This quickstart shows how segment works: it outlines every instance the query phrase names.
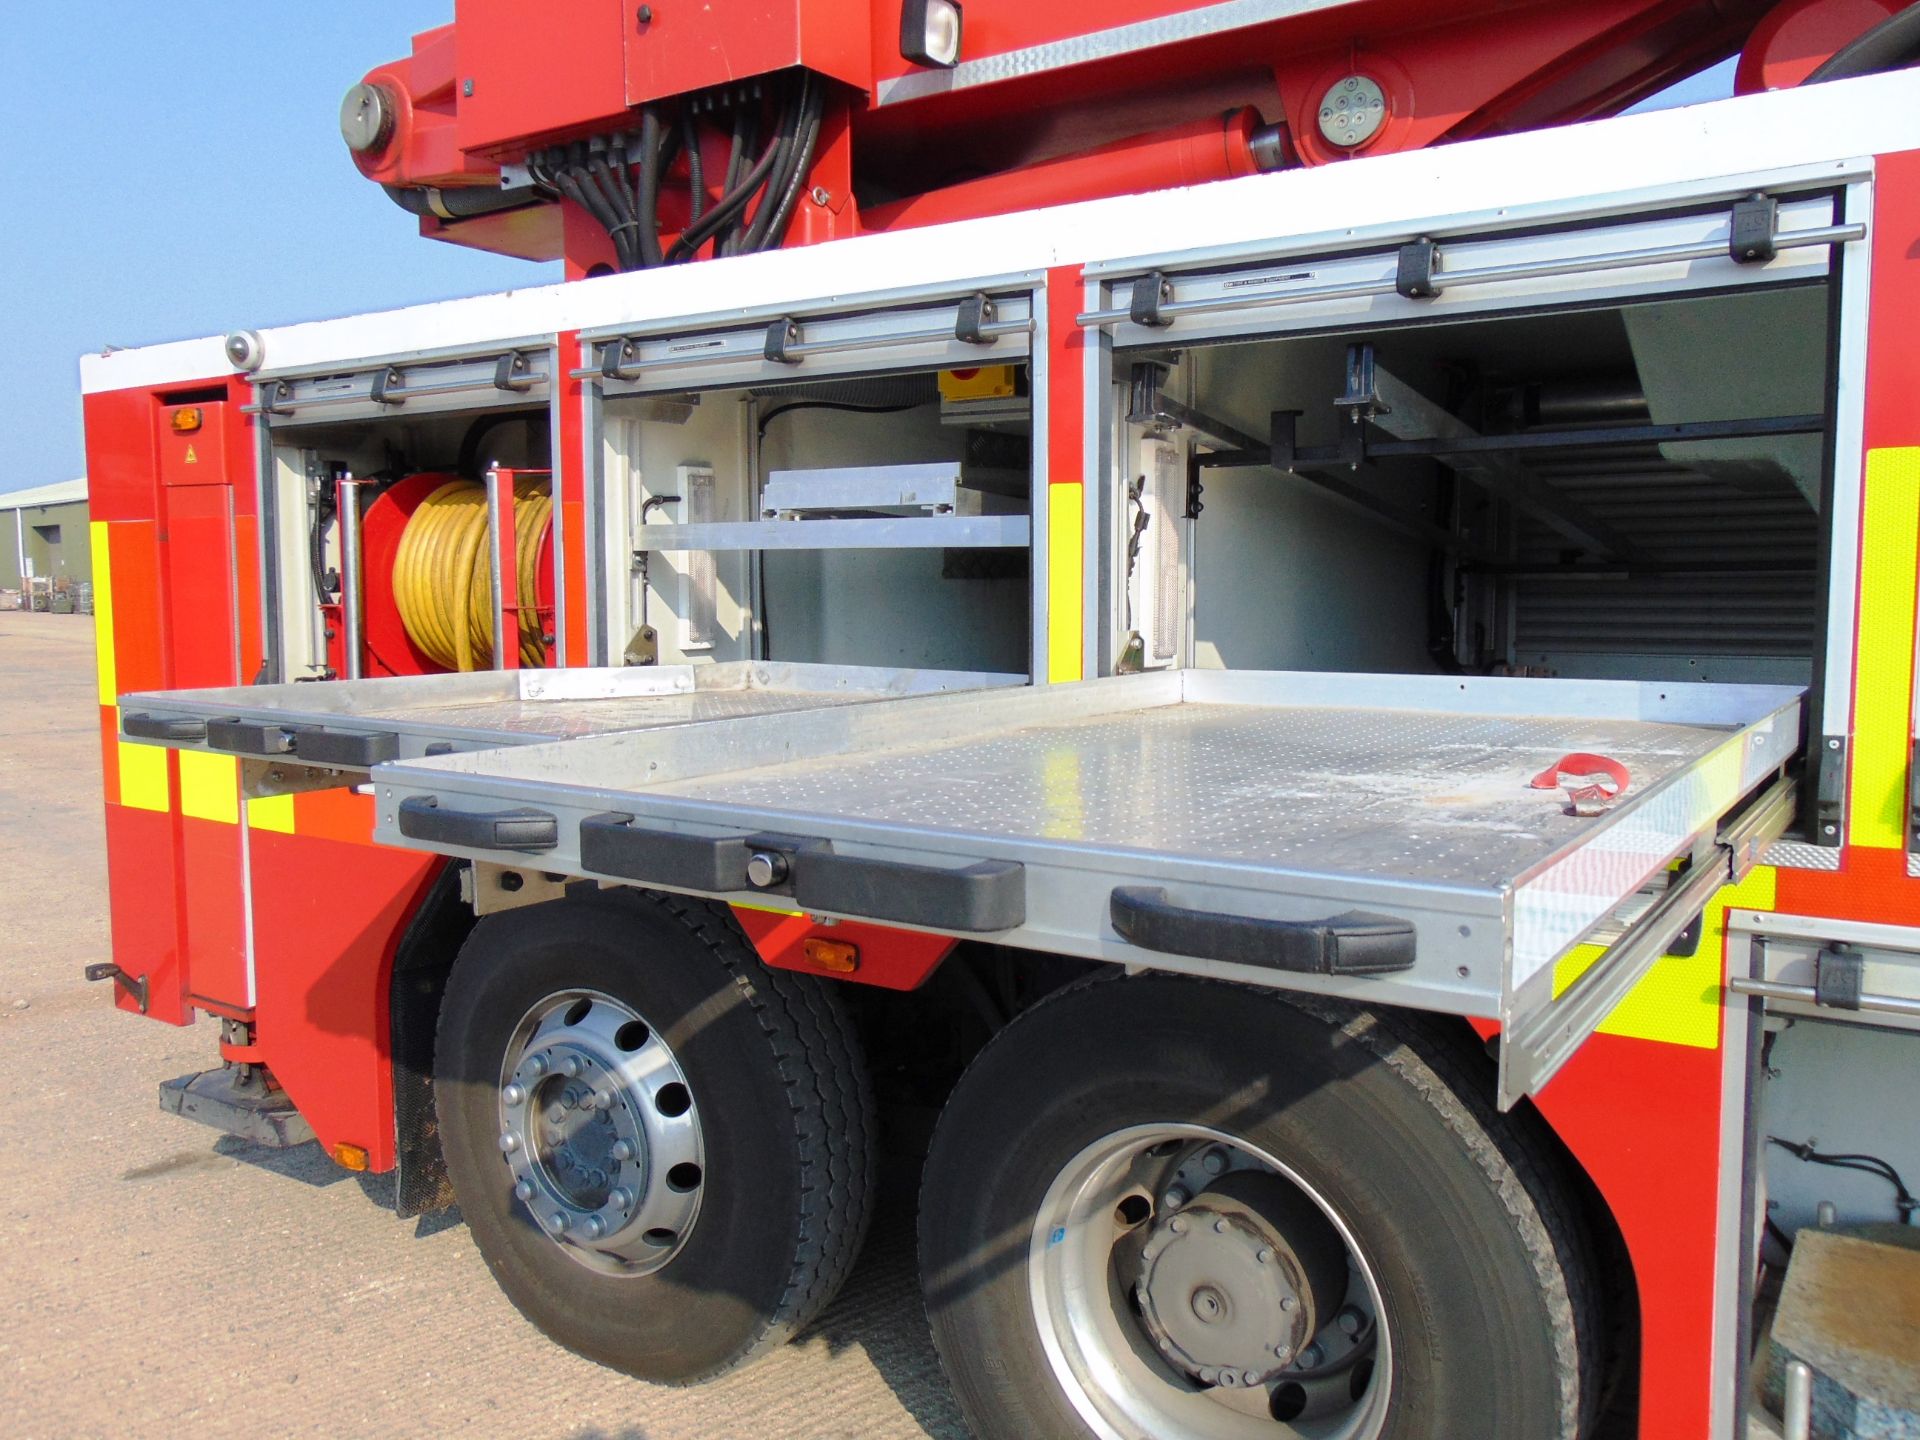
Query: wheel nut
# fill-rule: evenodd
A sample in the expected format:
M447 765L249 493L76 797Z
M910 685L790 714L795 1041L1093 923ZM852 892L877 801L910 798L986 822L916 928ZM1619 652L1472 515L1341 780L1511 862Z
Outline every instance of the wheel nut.
M1187 1229L1187 1223L1184 1218L1176 1217L1169 1224L1169 1230L1176 1235L1185 1233Z
M503 1153L512 1154L520 1148L520 1141L517 1135L510 1132L501 1134L498 1141L499 1147Z
M1163 1198L1163 1207L1170 1210L1175 1210L1185 1205L1190 1197L1188 1193L1183 1187L1173 1186L1165 1194Z
M539 1053L527 1058L526 1069L535 1077L545 1076L550 1067L547 1058Z
M1212 1367L1201 1367L1197 1373L1197 1377L1203 1384L1212 1385L1218 1383L1219 1373Z
M554 1212L548 1218L547 1227L553 1234L558 1235L563 1233L567 1230L569 1222L567 1216L561 1212Z
M617 1162L623 1163L631 1159L634 1153L632 1146L626 1140L616 1141L610 1149L609 1154L611 1159Z
M1259 1383L1260 1375L1255 1371L1249 1370L1243 1373L1242 1380L1248 1386L1253 1386Z
M600 1238L605 1232L606 1226L599 1216L595 1215L587 1218L583 1224L582 1229L585 1237L591 1240Z
M1218 1376L1218 1384L1226 1388L1237 1388L1240 1382L1239 1374L1230 1370L1222 1370Z
M1274 1253L1272 1249L1264 1247L1257 1252L1256 1259L1258 1263L1264 1265L1272 1262Z
M633 1202L633 1194L623 1186L613 1190L608 1197L608 1204L619 1210L626 1210Z
M1317 1344L1310 1344L1301 1354L1301 1365L1306 1368L1311 1369L1320 1365L1324 1358L1324 1353Z
M530 1181L522 1179L515 1184L513 1193L517 1199L524 1203L530 1200L534 1193L534 1188Z
M1284 1364L1291 1359L1293 1353L1290 1346L1284 1343L1274 1347L1275 1359Z
M565 1119L566 1109L562 1103L555 1103L548 1108L546 1115L549 1122L558 1125Z
M1203 1169L1210 1175L1221 1175L1227 1167L1227 1158L1223 1151L1215 1149L1206 1152L1202 1160Z
M574 1056L568 1056L563 1061L560 1068L563 1074L570 1078L576 1078L581 1072L582 1067L580 1060Z
M1216 1233L1225 1234L1230 1228L1229 1223L1225 1218L1217 1219L1214 1226Z
M1296 1308L1298 1303L1294 1296L1288 1295L1281 1298L1280 1303L1280 1307L1283 1312L1290 1312Z
M1356 1335L1362 1326L1362 1318L1359 1312L1353 1307L1347 1307L1341 1311L1337 1318L1339 1327L1348 1336Z
M611 1092L603 1091L594 1096L593 1103L593 1108L602 1112L609 1111L614 1103L614 1098Z
M517 1084L508 1084L502 1092L503 1101L510 1106L518 1106L525 1100L525 1093L522 1087Z

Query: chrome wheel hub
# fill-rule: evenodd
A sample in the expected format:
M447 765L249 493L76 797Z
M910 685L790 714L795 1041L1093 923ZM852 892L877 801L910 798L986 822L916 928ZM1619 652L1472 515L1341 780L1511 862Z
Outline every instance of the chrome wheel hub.
M696 1220L704 1178L704 1153L700 1117L690 1088L672 1051L630 1007L599 992L571 991L548 997L523 1017L506 1052L499 1092L500 1150L512 1177L514 1195L537 1226L575 1260L603 1273L637 1275L656 1271L677 1253Z
M1278 1159L1202 1126L1138 1126L1091 1144L1061 1172L1041 1205L1028 1258L1029 1292L1046 1356L1071 1404L1096 1433L1111 1440L1367 1440L1383 1432L1391 1383L1391 1346L1373 1276L1340 1216Z

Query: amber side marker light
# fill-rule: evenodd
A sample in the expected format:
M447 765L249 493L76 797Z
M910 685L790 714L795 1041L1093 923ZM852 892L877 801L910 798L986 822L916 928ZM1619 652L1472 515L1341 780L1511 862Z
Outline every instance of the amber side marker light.
M803 953L808 962L820 969L835 973L850 974L858 969L858 948L854 943L816 938L808 938L802 944Z
M330 1153L335 1162L344 1168L354 1171L366 1171L369 1167L369 1156L366 1148L343 1142L333 1146Z
M172 413L170 422L172 431L181 434L187 434L199 431L203 424L203 413L201 408L196 406L179 409Z

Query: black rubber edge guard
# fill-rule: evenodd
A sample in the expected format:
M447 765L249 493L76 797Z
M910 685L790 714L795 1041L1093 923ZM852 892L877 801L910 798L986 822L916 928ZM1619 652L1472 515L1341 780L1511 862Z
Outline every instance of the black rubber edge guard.
M122 713L120 729L123 734L137 739L194 741L206 739L207 723L197 718L156 716L144 713Z
M287 733L292 737L293 751L298 757L313 764L365 769L395 759L398 753L398 736L390 731L354 732L330 730L320 727L289 727Z
M554 815L531 808L486 812L466 812L441 809L436 796L410 796L401 801L397 818L398 830L407 838L474 849L531 852L550 850L557 845L558 822Z
M292 742L283 727L279 725L228 718L207 721L206 726L206 741L210 748L229 753L255 755L283 755L291 750Z
M1153 887L1116 887L1110 897L1110 918L1115 930L1131 944L1151 951L1300 974L1365 975L1399 972L1414 966L1416 932L1411 923L1394 917L1353 912L1320 921L1292 922L1245 917L1185 908L1172 903L1164 890Z
M581 866L591 872L645 883L706 892L727 892L747 889L746 866L752 850L738 837L708 837L632 828L630 815L608 812L582 819L578 830Z
M1016 928L1026 921L1025 867L1015 862L984 861L964 868L948 869L842 855L823 850L803 850L792 856L793 898L800 908L966 933L990 933Z

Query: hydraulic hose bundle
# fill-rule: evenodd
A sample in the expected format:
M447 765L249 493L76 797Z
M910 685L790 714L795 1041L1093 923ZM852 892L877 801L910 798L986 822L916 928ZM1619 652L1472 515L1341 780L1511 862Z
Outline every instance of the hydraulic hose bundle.
M490 668L494 642L489 525L485 486L456 478L438 486L417 505L402 531L392 570L393 598L408 637L436 664L455 672ZM521 665L535 667L545 665L546 647L537 606L540 554L551 524L552 504L544 481L525 479L515 481L513 506Z
M783 242L813 163L825 107L825 82L805 69L785 85L771 92L758 83L687 98L676 120L666 119L658 105L643 108L639 130L548 149L531 157L528 171L538 186L583 208L609 235L622 271L688 261L711 243L715 257L777 248ZM724 122L728 135L728 157L716 200L709 193L702 139L709 122ZM669 181L686 189L686 219L670 246L665 242L661 212L662 191Z

